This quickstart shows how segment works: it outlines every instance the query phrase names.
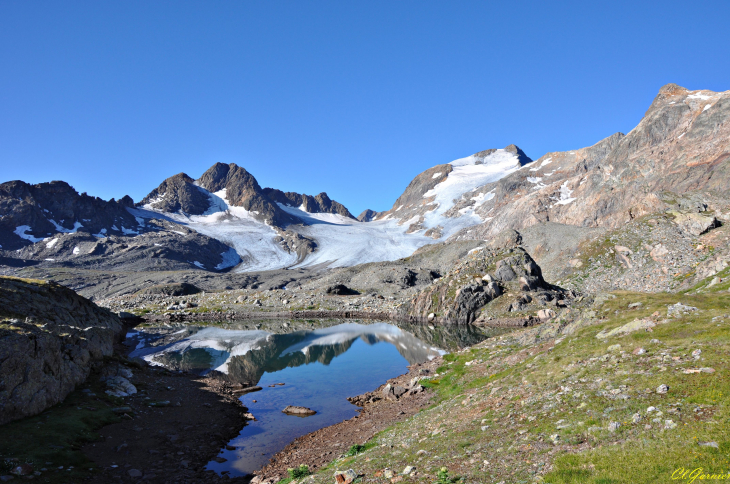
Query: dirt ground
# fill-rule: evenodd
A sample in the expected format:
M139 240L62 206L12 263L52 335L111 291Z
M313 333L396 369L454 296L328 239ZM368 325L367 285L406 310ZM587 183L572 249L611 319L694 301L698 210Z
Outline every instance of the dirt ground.
M205 471L205 467L244 426L246 409L227 385L211 378L201 378L182 373L174 373L158 367L135 369L131 381L138 389L138 394L125 398L124 406L129 408L120 422L100 429L101 439L84 447L82 451L100 467L104 480L99 482L126 482L177 483L245 482L249 479L232 479Z

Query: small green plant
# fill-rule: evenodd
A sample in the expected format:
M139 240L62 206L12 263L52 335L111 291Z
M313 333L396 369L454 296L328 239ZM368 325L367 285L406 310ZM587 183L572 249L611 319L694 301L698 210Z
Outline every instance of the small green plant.
M310 471L307 465L303 464L296 468L292 468L286 469L291 479L298 479L310 475Z
M366 448L364 445L356 444L352 446L351 446L345 454L345 456L351 457L356 455L364 451Z
M436 484L452 484L457 482L461 480L461 477L458 476L454 477L450 477L448 469L445 467L441 467L437 473L437 477Z

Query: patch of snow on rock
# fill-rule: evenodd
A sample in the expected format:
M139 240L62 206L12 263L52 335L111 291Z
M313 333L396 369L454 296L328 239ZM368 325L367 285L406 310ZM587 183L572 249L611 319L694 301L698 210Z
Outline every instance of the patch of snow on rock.
M46 239L44 238L38 238L26 233L27 231L31 230L31 227L27 225L23 225L16 227L14 233L22 238L31 242L36 243Z

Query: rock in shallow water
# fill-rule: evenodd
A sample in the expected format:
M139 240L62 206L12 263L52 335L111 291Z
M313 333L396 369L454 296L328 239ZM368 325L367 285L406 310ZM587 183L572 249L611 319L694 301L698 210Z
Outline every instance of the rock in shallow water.
M313 410L306 407L296 406L287 406L282 412L290 415L303 416L308 416L316 414L316 411Z

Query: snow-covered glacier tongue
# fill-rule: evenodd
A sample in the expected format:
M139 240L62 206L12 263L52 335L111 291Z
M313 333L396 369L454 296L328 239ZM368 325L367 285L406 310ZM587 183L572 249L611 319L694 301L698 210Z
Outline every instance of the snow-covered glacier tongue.
M514 144L506 148L488 150L426 170L415 178L389 211L379 213L370 222L361 222L348 214L308 211L304 204L294 207L282 202L282 194L270 189L261 189L251 175L235 165L226 170L219 163L206 172L245 173L247 183L242 193L229 174L225 186L236 188L235 203L221 180L205 175L196 181L176 175L179 181L167 181L140 204L133 214L146 218L164 217L184 225L200 233L214 238L232 247L240 258L240 263L234 268L236 272L270 270L299 267L346 267L364 263L394 260L409 256L419 247L445 239L463 228L482 223L483 219L472 210L451 210L462 196L512 173L531 161ZM280 236L283 229L316 241L316 250L302 258L282 244ZM218 269L224 269L238 263L234 253L227 253ZM185 200L198 199L197 204L186 209ZM477 204L490 198L490 194L483 194ZM220 189L210 192L203 185ZM208 201L201 205L200 194Z

